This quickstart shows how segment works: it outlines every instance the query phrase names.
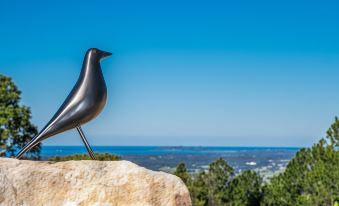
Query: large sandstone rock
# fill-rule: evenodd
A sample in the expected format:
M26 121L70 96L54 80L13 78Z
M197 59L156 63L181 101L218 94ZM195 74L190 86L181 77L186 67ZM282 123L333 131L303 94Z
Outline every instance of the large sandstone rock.
M56 163L19 160L7 158L0 158L0 206L16 206L20 205L25 206L58 206L62 205L67 206L83 205L104 206L190 206L191 204L189 193L183 182L177 177L173 175L161 172L156 172L149 170L127 161L108 161L104 162L94 161L72 161Z

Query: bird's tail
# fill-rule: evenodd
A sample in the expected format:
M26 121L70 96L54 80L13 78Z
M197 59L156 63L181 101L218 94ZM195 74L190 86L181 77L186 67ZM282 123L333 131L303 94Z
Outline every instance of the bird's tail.
M42 133L40 133L32 139L21 151L17 154L15 158L18 159L19 159L27 152L37 145L38 145L41 139L42 135Z

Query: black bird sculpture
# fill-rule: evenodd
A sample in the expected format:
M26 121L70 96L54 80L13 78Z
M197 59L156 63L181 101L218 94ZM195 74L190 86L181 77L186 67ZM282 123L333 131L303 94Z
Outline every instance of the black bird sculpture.
M16 158L19 159L28 151L38 144L43 140L47 138L71 129L76 128L80 135L85 145L88 152L92 159L95 159L95 155L88 142L81 128L81 126L96 117L102 110L105 105L107 96L107 90L104 78L101 69L100 60L113 54L95 48L91 48L86 53L83 63L80 75L74 87L64 102L56 113L43 129L17 154Z

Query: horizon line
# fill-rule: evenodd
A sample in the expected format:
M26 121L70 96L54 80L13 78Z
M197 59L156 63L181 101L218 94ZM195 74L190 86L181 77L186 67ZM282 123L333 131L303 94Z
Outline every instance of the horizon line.
M304 146L236 146L232 145L228 146L223 145L219 146L213 145L92 145L92 147L211 147L218 148L222 147L237 148L293 148L297 149L304 148ZM42 145L42 147L84 147L84 149L85 149L84 145Z

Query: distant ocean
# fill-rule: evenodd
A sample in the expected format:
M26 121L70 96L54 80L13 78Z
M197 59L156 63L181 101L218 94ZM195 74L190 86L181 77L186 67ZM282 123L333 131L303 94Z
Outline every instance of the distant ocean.
M200 171L208 168L208 164L221 157L224 159L238 172L249 169L255 170L268 177L274 173L283 170L289 161L299 149L295 147L205 147L155 146L94 146L93 150L98 153L110 153L118 155L122 157L122 159L131 161L137 164L150 169L163 171L172 172L177 164L184 162L191 173ZM43 159L47 159L52 156L61 156L75 154L83 154L87 152L84 146L43 146L41 155Z

